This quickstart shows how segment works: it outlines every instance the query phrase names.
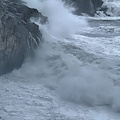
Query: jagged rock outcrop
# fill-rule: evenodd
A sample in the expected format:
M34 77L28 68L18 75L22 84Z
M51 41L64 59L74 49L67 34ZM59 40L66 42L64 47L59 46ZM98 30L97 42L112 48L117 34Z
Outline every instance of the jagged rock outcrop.
M75 14L81 15L81 13L86 13L93 16L97 9L98 8L102 6L103 2L102 0L67 0L70 1L74 2L76 7L77 7L77 11L76 9Z
M24 60L26 57L34 54L34 51L40 43L40 42L42 39L42 35L40 31L39 32L39 27L35 23L31 23L30 20L31 17L40 17L42 23L46 21L46 18L44 17L35 9L28 8L28 7L22 4L24 3L20 0L0 0L0 75L9 72L15 68L19 68L22 64Z

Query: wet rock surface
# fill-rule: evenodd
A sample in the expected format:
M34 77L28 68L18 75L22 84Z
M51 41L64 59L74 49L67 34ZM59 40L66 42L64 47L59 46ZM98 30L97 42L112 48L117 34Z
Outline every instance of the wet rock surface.
M86 13L92 16L94 16L95 12L98 10L96 9L102 6L103 2L102 0L71 0L72 1L70 2L74 2L76 7L77 7L76 12L75 10L75 14L81 15L81 13ZM69 0L67 0L69 1L71 1Z
M9 72L15 68L19 68L20 67L27 56L30 56L34 54L34 51L40 43L40 42L42 39L42 35L40 31L39 32L39 27L35 23L31 23L30 20L31 17L41 18L41 23L44 23L46 20L46 18L44 17L35 9L28 8L28 7L22 4L24 3L20 0L0 0L0 75Z

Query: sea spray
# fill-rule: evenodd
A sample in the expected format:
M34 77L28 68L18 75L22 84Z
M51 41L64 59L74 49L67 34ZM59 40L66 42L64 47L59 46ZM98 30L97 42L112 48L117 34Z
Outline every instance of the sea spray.
M42 28L39 22L35 22L40 26L41 31L43 32L44 42L42 46L36 51L36 57L32 62L28 61L24 64L20 70L16 71L12 73L18 76L24 76L27 81L30 80L35 82L36 81L40 81L48 87L53 89L57 91L59 95L61 95L64 99L91 106L102 105L107 105L111 106L114 110L120 111L120 104L119 99L120 101L120 95L119 93L120 89L118 86L114 86L113 81L105 74L106 72L102 69L97 68L97 66L92 64L90 65L86 64L84 65L82 61L79 60L76 56L65 51L64 47L69 47L69 42L64 43L65 38L69 38L74 34L84 27L86 27L87 26L86 21L82 19L82 20L77 17L70 12L71 10L66 7L62 1L54 0L39 1L39 0L34 1L30 0L23 0L27 2L29 6L37 9L44 15L48 17L48 21L47 25L42 26ZM82 48L77 48L78 46L73 45L74 46L70 45L76 49L80 49Z
M65 6L65 3L60 0L47 0L43 1L41 0L37 0L33 2L32 0L23 0L27 2L29 7L33 7L37 9L44 15L48 17L48 21L49 23L47 27L47 28L49 32L52 36L61 38L62 37L66 38L70 37L75 33L82 30L82 28L87 27L88 25L86 21L81 17L75 16L77 15L72 14L72 12L73 9L69 8L71 7Z

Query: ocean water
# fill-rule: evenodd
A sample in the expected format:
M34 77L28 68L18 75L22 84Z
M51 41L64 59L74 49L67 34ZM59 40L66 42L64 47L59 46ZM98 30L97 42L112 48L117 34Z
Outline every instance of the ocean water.
M11 73L1 77L1 88L3 83L7 86L2 89L1 95L4 101L0 102L0 106L2 106L8 113L17 108L10 102L13 105L6 105L10 103L5 99L11 98L7 94L5 89L9 88L8 89L8 93L15 98L15 95L21 98L25 102L24 104L17 102L21 105L25 105L28 100L28 104L32 105L40 103L34 98L41 96L43 96L40 100L44 98L47 103L41 103L46 109L51 108L54 106L54 112L50 114L47 118L43 115L38 117L32 117L37 116L35 110L39 111L41 107L37 110L36 110L37 106L31 109L35 112L28 112L29 108L20 107L22 112L28 114L27 117L23 115L20 117L21 114L16 112L18 119L24 118L25 120L30 119L34 120L39 119L47 120L48 118L51 120L59 119L61 116L61 120L74 119L78 120L82 119L91 120L91 119L96 120L106 120L110 117L112 118L109 120L118 120L119 116L115 114L116 115L111 116L104 111L99 118L96 115L92 110L85 112L87 108L86 107L90 107L91 110L95 107L102 108L98 106L108 107L110 111L111 110L115 112L120 112L120 51L120 22L117 18L115 19L112 17L104 19L100 17L95 18L85 17L80 17L72 14L73 8L67 6L60 0L44 0L46 1L38 0L33 1L31 0L24 0L29 7L38 9L42 14L48 17L48 21L45 25L41 25L39 21L35 21L32 17L31 21L39 25L39 28L42 32L44 41L36 51L36 55L34 59L27 59L19 70L15 70ZM81 114L77 115L83 108L78 108L81 106L85 106L85 110L81 111L85 114L83 116L81 112ZM47 102L49 101L56 100L57 97L60 102ZM62 102L66 100L66 106L64 109ZM55 110L59 110L59 114L56 118ZM29 97L22 88L23 88L30 93ZM11 119L12 120L17 118L14 117L15 113L14 113ZM67 107L72 111L67 112ZM3 117L7 115L0 109L4 115ZM29 100L27 98L23 99L27 95ZM19 106L16 102L16 105L19 109ZM4 94L9 97L5 98ZM6 79L4 83L2 79ZM14 92L17 88L18 92ZM48 104L52 105L49 108ZM43 95L46 94L47 98ZM59 103L62 107L58 106ZM63 114L65 110L65 116ZM48 114L43 112L42 114ZM54 116L52 118L51 114ZM53 97L51 97L51 93ZM84 116L88 113L88 115ZM73 108L76 107L76 109ZM104 116L104 118L101 117Z

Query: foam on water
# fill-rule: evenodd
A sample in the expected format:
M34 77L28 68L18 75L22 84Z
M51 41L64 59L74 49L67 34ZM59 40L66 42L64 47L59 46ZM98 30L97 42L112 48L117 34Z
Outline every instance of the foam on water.
M25 0L28 4L28 6L38 9L43 15L47 16L49 21L48 24L43 26L36 22L39 26L43 34L44 42L41 46L36 52L36 56L34 60L26 60L26 61L20 70L15 70L11 73L9 77L24 78L23 80L37 82L35 81L40 81L48 87L53 89L57 91L64 99L68 100L87 105L93 105L91 106L100 105L109 105L114 109L120 111L120 93L119 95L120 88L117 86L115 86L110 76L110 72L100 68L98 64L91 63L89 62L85 62L84 57L95 57L97 56L100 60L99 56L90 53L86 51L85 47L81 47L83 44L79 46L72 43L77 42L71 36L78 32L84 27L88 26L87 22L82 18L80 19L76 16L71 13L71 8L65 7L64 3L60 0L44 0L46 1L38 0ZM86 39L90 42L88 37L83 38ZM81 42L81 38L79 38L79 45ZM69 50L72 49L72 51ZM91 44L94 45L96 44Z

